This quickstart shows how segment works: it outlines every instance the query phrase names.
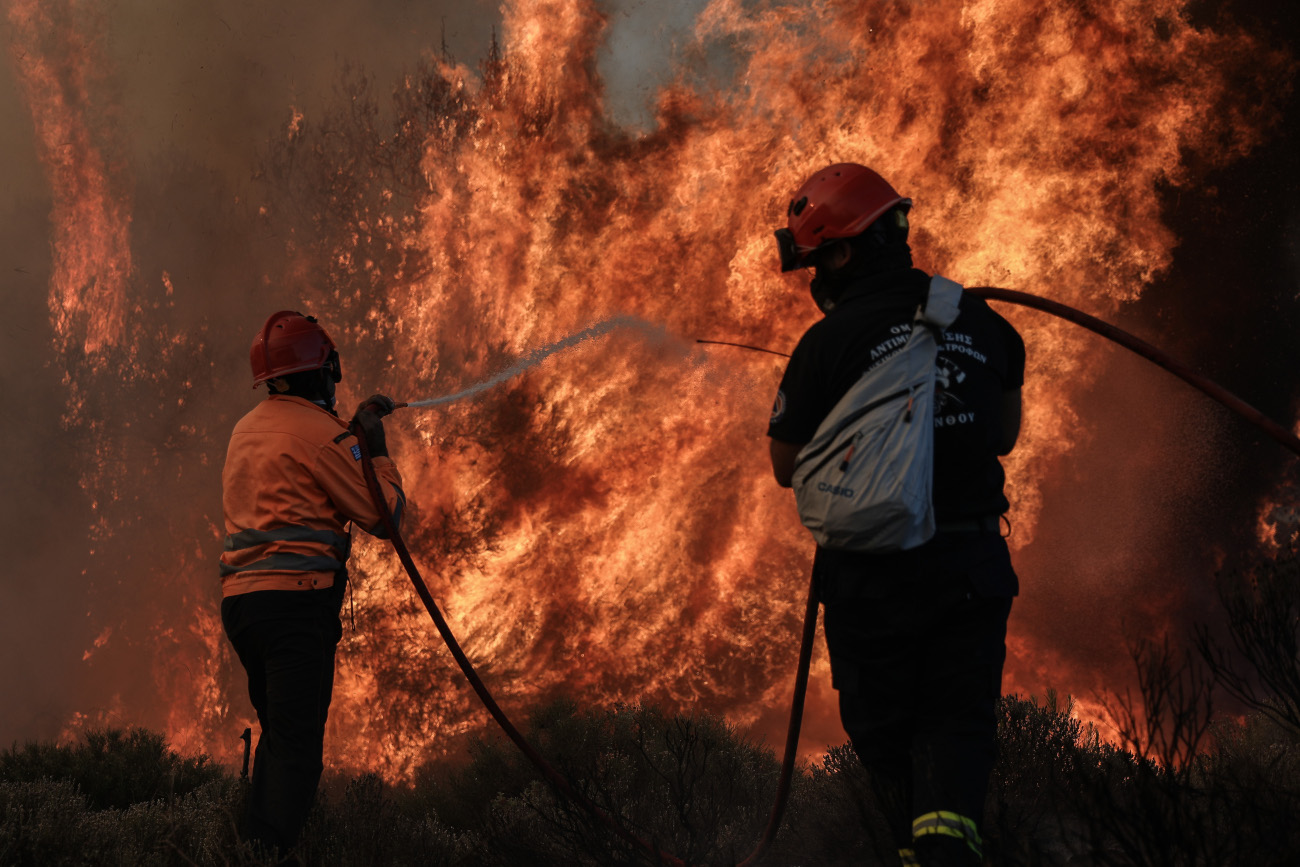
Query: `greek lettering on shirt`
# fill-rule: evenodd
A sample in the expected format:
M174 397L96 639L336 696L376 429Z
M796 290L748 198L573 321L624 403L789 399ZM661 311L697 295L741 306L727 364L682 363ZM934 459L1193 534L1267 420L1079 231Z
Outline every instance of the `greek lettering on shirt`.
M951 332L945 332L945 342L940 352L965 354L984 364L988 363L987 356L974 348L972 338L966 334Z
M976 414L973 410L943 414L936 414L934 420L934 424L935 428L949 427L961 424L969 424L974 422Z
M890 336L873 347L870 353L871 363L866 370L873 369L893 355L905 345L913 328L910 323L894 325L890 329ZM974 341L970 335L962 333L946 331L944 343L940 349L940 353L948 352L966 355L983 364L989 363L987 356L974 348Z
M890 336L873 347L870 353L871 364L865 369L868 371L873 370L905 346L909 338L912 328L910 322L889 327Z

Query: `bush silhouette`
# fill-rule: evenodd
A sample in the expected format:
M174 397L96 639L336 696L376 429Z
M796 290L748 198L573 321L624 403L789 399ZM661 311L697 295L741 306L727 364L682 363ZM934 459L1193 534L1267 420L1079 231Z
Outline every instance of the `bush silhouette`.
M182 758L168 748L162 735L142 729L89 730L81 743L70 745L28 744L21 748L15 747L0 753L0 780L7 782L35 782L45 779L56 779L73 783L92 809L127 808L136 804L159 800L172 800L223 778L224 774L205 756Z

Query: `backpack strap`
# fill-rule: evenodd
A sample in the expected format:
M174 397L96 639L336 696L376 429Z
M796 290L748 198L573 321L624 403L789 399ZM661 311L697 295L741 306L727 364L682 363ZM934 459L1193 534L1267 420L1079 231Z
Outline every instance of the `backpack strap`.
M955 321L960 312L959 307L963 289L960 284L938 275L931 277L926 300L918 310L914 321L931 327L936 330L945 329Z

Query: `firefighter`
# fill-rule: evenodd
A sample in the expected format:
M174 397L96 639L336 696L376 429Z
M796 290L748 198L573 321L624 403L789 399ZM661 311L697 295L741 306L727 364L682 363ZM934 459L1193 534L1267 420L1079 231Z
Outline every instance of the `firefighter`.
M814 584L824 608L824 629L844 727L871 780L903 865L977 865L982 859L980 828L987 785L996 752L996 708L1000 694L1007 618L1019 585L1000 526L1008 506L1000 457L1010 452L1019 434L1025 349L1015 329L977 297L963 292L959 316L939 341L932 494L938 531L929 542L908 550L869 554L818 548L814 560ZM787 226L777 231L782 271L811 268L811 296L824 315L800 339L783 375L769 424L771 466L779 485L791 487L797 454L842 396L869 367L901 349L931 277L914 268L908 238L910 202L874 171L857 164L836 164L813 174L790 200Z
M325 723L332 692L335 650L341 635L340 610L348 578L347 565L353 525L382 538L387 536L362 474L360 444L335 411L335 387L343 374L336 346L315 318L290 311L273 313L251 343L253 385L267 384L268 396L235 425L223 470L223 502L226 537L220 563L223 626L247 674L249 694L260 724L243 835L261 847L286 854L295 846L313 801L321 775ZM390 398L377 394L364 401L354 417L364 436L389 510L399 523L405 502L399 470L388 455L382 418L395 408Z

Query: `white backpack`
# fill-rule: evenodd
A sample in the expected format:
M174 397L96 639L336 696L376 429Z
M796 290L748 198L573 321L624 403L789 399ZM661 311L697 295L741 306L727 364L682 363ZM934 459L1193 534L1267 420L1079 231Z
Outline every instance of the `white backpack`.
M862 375L825 418L811 440L797 455L792 483L801 520L821 546L842 550L878 552L911 549L926 542L936 533L932 497L935 389L938 336L958 317L962 286L937 275L930 282L927 298L915 315L911 333L903 348Z

